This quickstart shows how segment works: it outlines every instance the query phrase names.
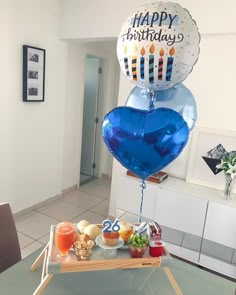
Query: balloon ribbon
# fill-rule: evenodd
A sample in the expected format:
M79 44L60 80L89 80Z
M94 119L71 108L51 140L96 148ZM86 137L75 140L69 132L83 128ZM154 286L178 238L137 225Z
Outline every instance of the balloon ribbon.
M149 110L150 112L153 108L154 110L154 96L155 94L153 90L149 89L148 88L149 97L150 95L149 106Z
M140 183L141 191L141 197L140 208L138 221L139 225L142 221L142 209L143 205L144 189L146 188L146 184L144 180L141 180L141 185Z

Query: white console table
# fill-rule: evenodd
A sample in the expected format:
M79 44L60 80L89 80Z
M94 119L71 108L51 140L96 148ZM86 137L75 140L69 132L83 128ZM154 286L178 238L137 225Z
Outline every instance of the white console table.
M165 181L160 184L155 184L147 181L147 187L144 192L143 217L148 219L155 220L163 227L165 233L165 228L173 232L173 234L179 241L178 243L172 242L168 242L168 247L171 253L231 277L236 278L236 199L231 201L227 201L222 198L222 192L220 191L188 183L183 180L171 177L168 177ZM116 196L116 207L125 211L135 214L139 211L141 192L139 185L139 180L129 176L124 175L119 178L119 184L126 193Z

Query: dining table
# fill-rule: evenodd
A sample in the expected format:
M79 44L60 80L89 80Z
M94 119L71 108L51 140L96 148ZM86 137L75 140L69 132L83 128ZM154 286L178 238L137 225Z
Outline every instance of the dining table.
M61 273L54 275L51 281L42 292L42 294L68 295L74 294L83 295L119 295L123 294L128 295L138 294L143 295L176 295L176 290L171 283L164 268L157 267L155 268L127 269L105 270L81 272ZM220 295L224 294L231 295L235 295L236 283L232 281L211 273L207 271L175 258L174 257L168 267L171 273L174 277L183 295ZM43 265L39 265L35 271L31 271L31 266L37 258L42 250L40 249L20 261L16 264L0 274L0 295L32 295L37 287L41 278L42 269Z

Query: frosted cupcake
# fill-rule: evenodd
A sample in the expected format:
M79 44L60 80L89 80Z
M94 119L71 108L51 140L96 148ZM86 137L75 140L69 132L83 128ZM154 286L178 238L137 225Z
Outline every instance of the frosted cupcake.
M117 244L119 239L119 232L105 232L107 233L102 233L102 239L104 244L109 246L113 246Z

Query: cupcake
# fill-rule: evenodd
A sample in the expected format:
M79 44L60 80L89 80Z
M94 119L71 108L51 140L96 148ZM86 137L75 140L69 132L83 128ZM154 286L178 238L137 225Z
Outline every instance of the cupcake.
M120 228L119 232L120 234L120 235L124 241L124 242L126 245L129 238L133 233L133 227L132 225L127 223L123 221L121 221L119 222Z
M119 232L104 232L106 233L102 233L102 239L104 244L109 246L113 246L117 244L119 239Z

